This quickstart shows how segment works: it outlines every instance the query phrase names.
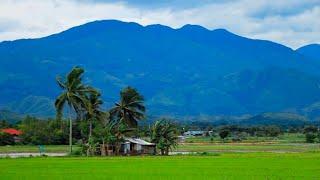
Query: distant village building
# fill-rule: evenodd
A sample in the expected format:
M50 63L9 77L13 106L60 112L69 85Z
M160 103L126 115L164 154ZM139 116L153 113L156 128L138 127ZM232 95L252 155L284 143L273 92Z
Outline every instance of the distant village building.
M185 142L186 137L184 136L178 136L178 142L181 143Z
M21 138L19 137L22 133L22 131L12 128L8 128L6 129L2 129L1 132L6 133L12 136L13 136L14 140L14 142L20 142L21 140Z
M187 131L183 133L183 136L187 136L185 137L192 136L211 136L213 132L211 131Z
M139 138L125 138L125 141L120 145L120 149L119 153L122 155L155 155L156 153L156 145L153 143L148 142ZM106 155L112 155L116 154L116 149L114 145L106 145Z
M182 134L185 136L205 136L206 132L207 131L187 131Z

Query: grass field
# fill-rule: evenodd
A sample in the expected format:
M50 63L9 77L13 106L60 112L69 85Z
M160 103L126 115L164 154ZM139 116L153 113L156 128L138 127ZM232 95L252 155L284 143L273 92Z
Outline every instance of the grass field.
M305 135L301 133L286 133L282 134L277 137L253 137L249 136L242 140L242 142L246 143L265 142L287 143L304 143L305 141ZM216 136L212 137L191 137L187 138L185 142L188 143L221 143L221 139L219 136ZM232 138L230 137L225 140L227 142L232 142Z
M35 153L39 152L39 147L34 145L16 145L14 146L0 146L0 153ZM68 152L69 145L45 145L45 152L52 153L64 153ZM75 148L77 148L76 145Z
M268 143L262 142L264 143L188 143L180 144L175 150L175 151L182 152L276 152L280 153L291 152L319 152L320 154L320 146L319 144L297 143Z
M179 145L174 151L179 152L276 152L280 153L289 152L320 152L320 144L296 143L280 143L264 142L259 143L184 143ZM0 146L0 153L35 153L39 152L38 146ZM50 153L66 153L70 150L68 145L45 145L45 152ZM75 149L80 148L77 146L72 147Z
M226 153L213 156L177 156L161 157L157 156L151 157L114 157L98 158L100 157L88 158L83 157L75 158L68 157L66 158L46 158L44 157L38 158L0 159L0 175L1 179L60 179L64 178L71 179L91 179L95 178L114 179L318 179L320 176L320 153L292 153L288 154L270 153Z
M158 156L114 157L54 157L10 158L0 158L0 179L91 179L95 178L102 179L319 179L320 175L320 144L298 143L300 136L286 136L281 139L269 140L266 139L258 141L252 140L239 143L222 143L219 141L208 141L205 137L197 138L193 138L194 142L181 143L174 151L179 152L200 152L192 155L179 155L162 157ZM0 146L0 153L39 152L38 146ZM68 145L45 145L45 151L49 153L64 153L68 152ZM74 146L75 149L80 147Z

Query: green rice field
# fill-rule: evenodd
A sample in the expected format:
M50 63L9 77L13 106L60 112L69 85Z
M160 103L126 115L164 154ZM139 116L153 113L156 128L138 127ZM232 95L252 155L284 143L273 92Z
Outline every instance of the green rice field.
M279 153L292 152L320 152L320 144L296 143L283 143L263 142L258 143L182 143L177 146L173 151L178 152L275 152ZM35 153L39 152L39 146L28 146L0 146L0 153ZM50 153L67 153L69 149L69 145L45 145L45 152ZM77 145L72 148L75 150L79 148Z
M100 179L305 179L319 179L320 175L320 153L291 153L287 154L273 153L226 153L222 154L218 154L202 156L189 156L191 155L159 157L161 156L129 157L94 157L90 158L84 157L68 157L62 158L42 157L34 158L0 159L0 175L1 179L91 179L95 178Z
M319 152L320 154L320 146L319 144L297 143L183 143L185 144L180 144L175 150L175 151L180 152L273 152L277 153L298 152Z
M320 144L312 144L299 142L300 136L288 136L283 139L271 140L250 140L243 142L231 143L233 142L224 143L217 141L211 141L203 137L197 138L188 139L185 143L181 143L174 149L175 155L169 156L144 156L110 157L37 157L15 158L0 158L0 179L304 179L320 179ZM35 153L39 152L38 146L0 146L0 154L21 153ZM45 145L45 152L50 153L68 153L68 145ZM192 152L192 154L187 154L181 155L185 152ZM75 150L80 147L74 146Z

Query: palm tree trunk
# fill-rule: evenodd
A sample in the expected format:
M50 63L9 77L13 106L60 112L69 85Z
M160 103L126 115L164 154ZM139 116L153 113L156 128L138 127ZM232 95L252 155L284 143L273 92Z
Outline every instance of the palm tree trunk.
M92 138L91 140L92 136L92 121L93 120L89 119L89 129L88 142L88 146L87 155L88 157L91 153L92 147L91 146L91 142Z
M89 120L89 138L93 137L92 136L92 120Z
M109 142L107 142L106 147L106 155L108 156L113 154L109 154ZM113 153L113 149L112 147L112 151Z
M101 156L106 156L106 153L105 142L106 141L102 140L102 145L101 152Z
M120 143L116 142L115 147L115 152L116 150L115 154L118 155L119 155L119 151L118 148L119 150L118 145Z
M165 155L169 155L169 148L167 146L165 150Z
M72 122L71 111L72 107L70 104L69 109L69 149L70 155L72 152Z

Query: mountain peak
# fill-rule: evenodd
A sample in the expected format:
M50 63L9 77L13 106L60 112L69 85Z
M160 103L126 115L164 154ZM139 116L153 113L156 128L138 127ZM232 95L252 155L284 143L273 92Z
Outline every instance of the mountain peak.
M97 20L99 21L95 21L91 22L78 26L72 28L69 30L76 29L87 29L92 30L96 29L111 28L140 28L143 26L139 24L134 22L125 22L117 20Z
M159 24L153 24L145 26L145 28L157 30L173 30L173 28L171 28L171 27Z
M218 29L213 30L213 32L216 32L228 34L234 34L229 31L225 29L221 28L220 28Z
M199 25L187 24L183 26L179 29L182 30L195 30L210 31L208 29L204 27Z
M296 50L298 50L301 49L299 50L306 48L320 48L320 44L314 43L313 44L309 44L301 47Z
M320 44L310 44L305 46L304 46L297 49L296 51L301 54L305 56L316 60L320 60Z

